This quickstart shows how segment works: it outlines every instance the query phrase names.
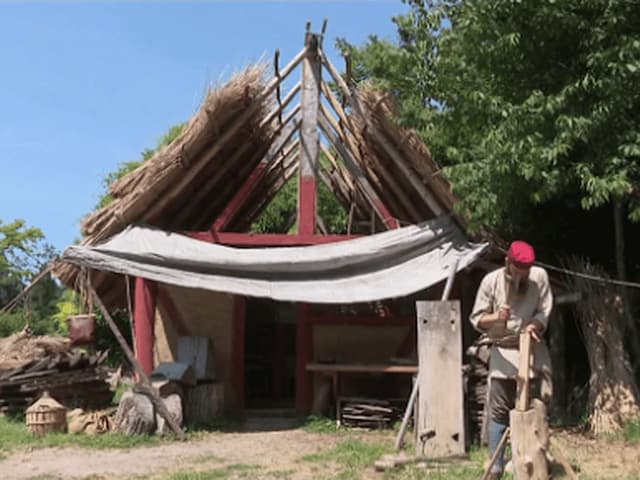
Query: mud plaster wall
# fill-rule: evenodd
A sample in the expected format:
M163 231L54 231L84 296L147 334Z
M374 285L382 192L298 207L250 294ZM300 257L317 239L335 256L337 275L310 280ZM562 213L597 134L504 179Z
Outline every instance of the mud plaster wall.
M186 330L186 335L210 337L213 343L216 377L224 386L225 407L228 409L234 402L231 378L232 325L233 317L233 296L225 294L196 289L190 289L163 285L162 288L174 303ZM154 363L176 361L177 349L177 341L179 334L178 327L159 302L156 310L155 327Z

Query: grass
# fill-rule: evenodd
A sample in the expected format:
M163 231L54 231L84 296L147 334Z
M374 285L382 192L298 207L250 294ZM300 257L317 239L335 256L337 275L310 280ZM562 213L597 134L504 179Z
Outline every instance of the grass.
M93 435L58 433L53 433L40 436L35 436L27 430L24 419L17 417L0 417L0 456L5 456L10 452L17 449L55 447L71 445L76 445L89 448L103 449L108 448L131 448L146 445L155 445L173 440L174 436L131 436L113 433L98 435Z
M256 465L240 464L234 464L228 466L204 471L194 472L181 472L170 474L165 480L206 480L234 478L256 478L257 471L260 467Z
M340 431L337 425L335 420L325 417L312 415L308 417L303 425L304 430L309 433L335 433L338 431Z
M624 427L623 432L623 437L625 441L635 444L640 443L640 416L634 420L629 421Z
M366 443L359 440L351 439L341 441L331 448L325 451L318 453L304 456L301 461L319 464L323 466L324 473L329 473L330 466L334 464L339 470L324 477L317 478L333 478L343 480L360 478L361 474L361 470L371 466L383 454L388 452L390 447L386 445Z

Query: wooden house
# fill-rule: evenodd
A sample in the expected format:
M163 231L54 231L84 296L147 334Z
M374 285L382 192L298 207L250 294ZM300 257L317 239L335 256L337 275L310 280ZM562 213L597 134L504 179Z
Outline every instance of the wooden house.
M265 66L250 67L207 95L198 111L175 140L130 174L114 182L109 189L114 201L82 221L83 246L97 245L134 224L146 224L170 232L177 232L201 241L242 248L262 248L318 245L347 241L360 236L445 217L464 231L464 222L454 211L455 198L424 143L414 132L398 126L392 98L367 86L357 88L337 71L322 50L322 35L306 32L304 48L282 69L277 63L270 77ZM175 360L179 336L200 336L212 339L217 380L223 385L226 410L240 412L246 408L269 405L291 406L304 413L310 410L321 379L308 368L313 363L388 365L397 358L407 374L415 370L415 299L439 299L444 282L406 297L359 303L321 304L279 301L150 281L142 272L134 278L103 271L91 271L91 282L108 306L126 308L130 289L136 356L147 372L160 362ZM298 176L296 231L265 234L249 233L250 227L285 183ZM328 234L318 213L317 185L323 183L349 215L344 234ZM386 376L379 374L373 383L356 379L343 387L364 395L382 384L406 399L411 388L411 375ZM451 296L462 300L463 319L471 307L479 275L468 270L457 278ZM73 286L80 270L74 264L59 264L55 272L66 283ZM284 87L297 71L301 79L285 92Z

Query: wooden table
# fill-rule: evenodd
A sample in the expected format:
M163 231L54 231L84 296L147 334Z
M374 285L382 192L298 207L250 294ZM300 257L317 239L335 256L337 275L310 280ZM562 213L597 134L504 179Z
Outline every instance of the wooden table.
M336 423L340 426L340 417L339 374L344 373L399 374L418 374L418 365L381 364L329 363L308 363L306 366L307 371L320 373L331 377L336 406Z

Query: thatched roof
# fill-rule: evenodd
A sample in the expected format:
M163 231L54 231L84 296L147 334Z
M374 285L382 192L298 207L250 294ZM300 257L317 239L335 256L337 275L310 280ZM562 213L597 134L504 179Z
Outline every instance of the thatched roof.
M305 57L305 48L295 59L267 82L265 66L251 67L230 79L226 84L209 92L199 110L176 139L131 173L113 183L109 190L114 199L112 203L84 219L81 225L85 244L95 244L117 233L131 223L146 223L170 231L207 230L260 162L265 168L258 185L250 191L241 209L227 222L226 231L245 232L286 181L296 173L299 161L299 106L288 107L299 94L299 83L282 99L274 93L283 80ZM359 89L347 85L319 49L319 58L346 102L344 108L326 83L322 83L321 90L326 102L321 102L319 117L320 146L332 167L321 167L318 176L356 220L370 221L373 217L375 230L389 228L378 207L380 200L399 224L415 223L452 212L455 199L426 146L415 133L398 126L392 98L367 86ZM102 294L111 293L111 302L123 293L124 282L113 274L95 273L92 281ZM59 279L72 286L77 272L74 266L59 264L54 270Z

